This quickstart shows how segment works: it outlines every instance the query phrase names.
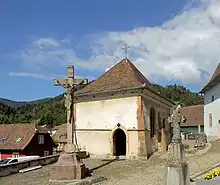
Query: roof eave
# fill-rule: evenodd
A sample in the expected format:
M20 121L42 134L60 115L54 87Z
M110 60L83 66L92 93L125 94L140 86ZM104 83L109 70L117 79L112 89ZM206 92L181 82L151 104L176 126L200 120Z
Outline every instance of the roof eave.
M144 86L141 85L133 87L118 89L105 91L95 92L91 92L79 94L74 95L75 98L79 98L84 96L99 95L97 94L112 93L121 91L132 90L143 89L147 86L146 85Z
M213 80L208 82L205 86L200 92L200 93L204 93L211 89L213 87L220 82L220 75L217 75Z
M176 103L167 98L159 93L157 93L153 90L150 88L146 86L145 88L151 92L159 96L169 102L174 105L176 105Z

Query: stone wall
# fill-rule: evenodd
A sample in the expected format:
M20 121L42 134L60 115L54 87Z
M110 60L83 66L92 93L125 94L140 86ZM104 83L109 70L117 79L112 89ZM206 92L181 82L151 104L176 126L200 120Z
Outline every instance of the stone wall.
M24 161L16 163L5 165L0 166L0 177L6 176L20 172L19 171L19 170L30 167L32 167L40 165L42 166L50 164L57 162L59 155L52 155L50 156L42 157L28 161Z

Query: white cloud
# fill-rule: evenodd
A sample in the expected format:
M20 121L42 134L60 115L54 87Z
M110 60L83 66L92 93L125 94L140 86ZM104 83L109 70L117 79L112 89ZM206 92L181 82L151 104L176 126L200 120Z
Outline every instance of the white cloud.
M20 77L28 77L38 79L44 79L48 80L59 79L65 79L66 77L67 76L53 75L40 74L36 73L20 72L9 72L8 74L9 76ZM96 78L92 76L80 77L82 76L76 76L74 77L78 79L82 78L86 78L90 80L89 81L93 80Z
M42 74L33 73L23 72L9 72L8 75L11 76L26 77L34 78L39 79L47 79L52 80L50 79L55 79L55 76L53 76Z
M25 65L35 69L47 67L60 67L60 65L73 64L80 68L88 70L101 70L104 72L106 68L110 67L124 56L122 48L124 43L127 43L129 47L129 57L140 70L151 80L155 82L155 79L179 80L186 84L199 83L204 82L204 77L206 81L208 77L203 75L207 73L211 76L220 59L220 0L194 0L191 5L196 5L196 7L189 6L185 6L183 10L177 15L163 24L155 27L148 27L136 28L132 30L124 32L109 32L97 38L90 40L89 45L85 46L91 51L91 55L87 59L77 57L77 52L73 48L70 40L60 40L53 38L43 38L36 40L18 55Z

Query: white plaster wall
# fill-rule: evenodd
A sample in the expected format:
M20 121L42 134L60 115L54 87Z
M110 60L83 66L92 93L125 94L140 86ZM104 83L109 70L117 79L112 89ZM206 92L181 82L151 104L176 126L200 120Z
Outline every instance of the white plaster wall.
M216 139L219 133L219 128L220 112L220 99L218 99L213 102L205 105L204 108L204 131L207 135L209 140L211 140ZM209 127L209 114L212 113L212 127Z
M128 97L126 98L121 98L108 100L104 100L88 102L77 103L76 106L76 125L77 129L112 129L119 123L126 128L137 128L137 107L138 109L137 101L137 97Z
M109 140L111 132L109 131L86 131L77 131L77 134L78 144L80 148L87 151L91 154L94 155L105 156L111 153L111 144Z
M121 98L109 100L105 100L89 102L77 103L76 106L76 125L77 129L107 129L98 131L96 130L82 130L77 131L77 136L79 147L87 151L91 154L97 156L101 156L105 157L111 154L111 148L114 144L110 142L111 140L111 132L117 125L119 123L126 129L137 128L137 111L138 107L137 102L137 97L130 97L126 98ZM129 131L127 137L127 148L126 148L128 156L133 155L137 155L138 149L138 134L134 131Z
M77 137L78 145L82 150L86 150L87 151L92 155L97 156L101 156L105 157L109 155L111 155L111 148L113 145L114 144L110 142L111 132L109 131L77 131ZM136 156L138 153L138 135L137 131L129 131L128 134L128 141L126 149L127 153L127 156Z
M128 137L129 147L127 149L128 151L128 155L133 156L139 155L138 154L138 135L137 131L132 131L128 133Z
M220 98L220 83L218 84L217 85L213 87L209 90L206 92L205 91L204 100L204 104L206 105L210 103L212 103L212 94L215 98L215 100Z

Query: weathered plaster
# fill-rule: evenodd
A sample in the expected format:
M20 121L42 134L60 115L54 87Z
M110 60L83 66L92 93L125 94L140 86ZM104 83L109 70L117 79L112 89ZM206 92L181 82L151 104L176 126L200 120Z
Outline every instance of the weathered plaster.
M123 97L125 98L120 98L105 100L99 100L95 101L87 102L76 103L76 124L78 139L78 143L81 148L86 150L90 153L95 156L112 157L113 153L113 135L115 131L118 127L117 124L119 123L121 129L125 132L126 136L127 143L126 150L127 158L133 155L136 156L138 152L137 153L138 140L137 127L138 123L137 118L137 112L138 106L137 101L138 97Z
M137 107L137 97L130 97L128 98L120 98L108 100L102 100L98 101L86 102L77 103L76 106L76 112L77 116L76 121L76 128L79 129L112 129L119 123L127 128L137 128L137 121L136 117Z
M75 120L77 132L78 144L82 149L86 150L93 156L102 156L106 158L111 158L113 154L113 135L117 127L118 122L126 135L126 157L130 158L134 156L149 156L153 153L153 149L158 147L157 134L154 139L150 137L150 108L153 106L156 112L155 119L155 126L158 132L158 124L157 115L159 111L162 119L163 119L162 115L167 118L170 106L160 101L156 100L152 100L151 97L147 97L145 92L145 96L143 97L134 92L130 95L126 94L123 98L122 94L116 96L113 94L109 97L93 97L93 101L78 101L75 105ZM165 125L167 128L167 121Z

